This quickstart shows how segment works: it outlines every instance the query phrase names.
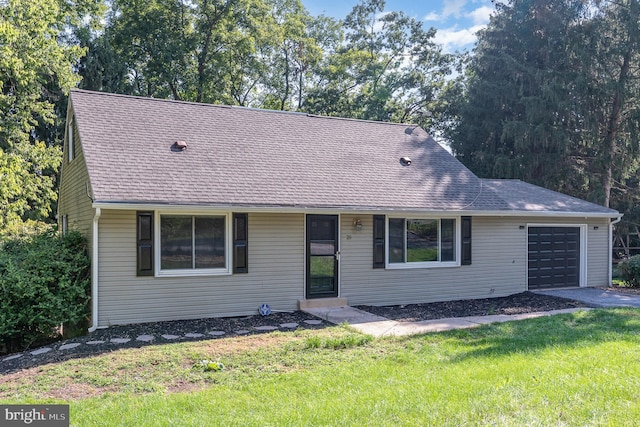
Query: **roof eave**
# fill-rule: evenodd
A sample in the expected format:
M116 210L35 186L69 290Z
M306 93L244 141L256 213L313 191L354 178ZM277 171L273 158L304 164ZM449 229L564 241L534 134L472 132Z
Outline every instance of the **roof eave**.
M429 209L394 207L348 206L281 205L221 204L177 204L153 202L137 202L97 201L92 204L93 208L120 210L156 210L182 212L186 211L223 210L241 210L245 212L269 212L292 213L327 212L354 213L381 213L391 214L396 213L437 215L454 213L458 215L485 217L539 217L586 218L620 218L624 215L616 211L606 212L545 211L505 210L472 210L450 209Z

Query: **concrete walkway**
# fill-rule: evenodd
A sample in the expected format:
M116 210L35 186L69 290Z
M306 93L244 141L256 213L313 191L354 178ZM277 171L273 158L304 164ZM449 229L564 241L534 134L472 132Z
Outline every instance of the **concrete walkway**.
M402 336L459 329L470 328L492 323L528 319L566 313L571 313L581 310L589 310L589 308L577 308L530 313L515 315L500 315L474 316L458 318L450 318L412 322L398 322L351 307L339 307L337 308L319 308L304 310L310 314L335 324L346 323L360 332L378 337L383 336Z
M335 324L346 323L358 331L375 336L401 336L458 329L469 328L496 322L505 322L573 312L583 310L590 310L590 308L577 308L530 313L515 315L495 315L440 319L415 322L400 322L391 320L352 307L324 308L304 310L317 317ZM603 288L568 288L539 291L535 291L536 293L575 300L583 303L591 307L605 308L620 307L635 307L640 308L640 295L631 294Z
M536 293L575 300L582 302L590 306L602 308L621 307L635 307L640 308L640 295L631 294L608 289L598 288L569 288L563 289L536 291Z

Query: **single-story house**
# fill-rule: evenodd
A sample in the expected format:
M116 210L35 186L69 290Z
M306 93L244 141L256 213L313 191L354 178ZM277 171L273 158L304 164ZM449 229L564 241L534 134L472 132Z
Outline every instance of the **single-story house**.
M274 310L291 311L316 304L389 305L504 296L532 289L607 285L611 278L611 225L622 217L617 211L516 180L479 179L418 126L246 108L172 101L76 90L70 94L59 200L59 222L62 230L80 230L89 240L92 262L93 328L141 322L254 314L264 302Z

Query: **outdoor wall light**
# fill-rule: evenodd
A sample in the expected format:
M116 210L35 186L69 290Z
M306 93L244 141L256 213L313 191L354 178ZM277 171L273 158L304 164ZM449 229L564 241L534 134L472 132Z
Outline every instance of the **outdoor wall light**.
M520 225L519 228L520 230L524 230L525 228L525 226L524 225Z
M353 226L357 232L362 230L362 223L361 219L357 218L354 218L353 222Z

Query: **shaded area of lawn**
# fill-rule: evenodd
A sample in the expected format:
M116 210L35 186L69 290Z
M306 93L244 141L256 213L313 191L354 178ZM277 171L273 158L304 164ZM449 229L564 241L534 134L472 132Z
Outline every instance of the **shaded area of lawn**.
M568 316L555 316L539 318L531 321L519 322L497 323L477 331L464 330L452 331L451 336L462 341L469 347L468 351L460 352L453 361L461 361L481 357L496 357L508 355L515 353L533 353L542 351L550 347L580 347L600 344L602 343L623 341L640 344L640 310L628 309L601 310L580 311Z

